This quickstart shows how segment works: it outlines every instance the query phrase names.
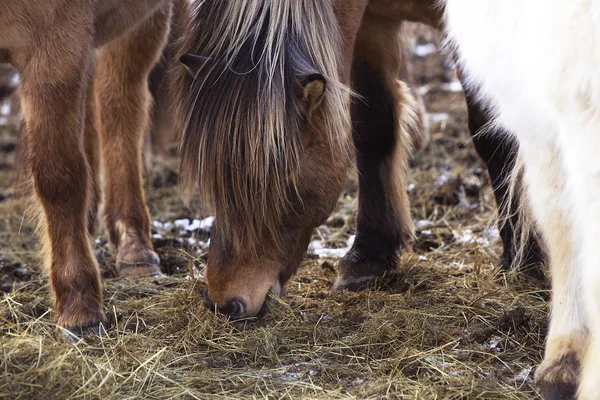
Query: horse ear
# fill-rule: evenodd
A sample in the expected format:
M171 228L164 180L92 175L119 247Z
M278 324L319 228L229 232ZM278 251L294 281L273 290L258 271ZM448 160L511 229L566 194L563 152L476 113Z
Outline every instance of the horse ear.
M179 60L186 68L191 77L195 78L198 72L206 63L210 58L194 54L188 53L181 56Z
M302 84L302 100L307 110L308 114L312 113L321 103L323 97L325 92L327 83L325 77L320 74L313 74L308 76L307 76Z

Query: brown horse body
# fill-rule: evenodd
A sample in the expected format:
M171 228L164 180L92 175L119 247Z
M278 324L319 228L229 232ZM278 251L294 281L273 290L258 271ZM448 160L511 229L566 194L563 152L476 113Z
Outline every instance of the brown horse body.
M269 290L278 291L294 273L308 245L312 230L329 216L343 184L348 146L352 140L356 149L360 191L356 244L338 266L337 288L359 289L398 265L398 250L408 245L413 233L406 192L405 172L412 138L418 137L418 105L408 87L398 79L406 71L398 35L403 20L421 21L438 27L440 12L430 2L377 0L281 2L277 0L210 1L198 5L193 19L186 0L81 1L35 0L24 2L9 0L0 16L0 61L14 64L22 75L19 91L23 105L29 165L43 216L46 257L55 298L58 324L73 330L94 326L103 320L99 272L89 244L88 233L94 230L100 195L100 166L105 167L105 221L122 275L158 274L158 260L149 238L150 221L142 187L142 144L147 129L149 104L148 77L167 39L172 8L176 9L176 27L187 35L182 52L200 54L183 58L193 77L180 66L173 67L172 86L181 99L175 119L183 132L182 176L190 190L199 185L203 198L214 203L216 214L207 272L209 303L237 318L257 314ZM502 177L505 159L490 156L485 159ZM350 87L361 96L349 109ZM490 150L483 138L477 151ZM483 115L474 104L472 115Z

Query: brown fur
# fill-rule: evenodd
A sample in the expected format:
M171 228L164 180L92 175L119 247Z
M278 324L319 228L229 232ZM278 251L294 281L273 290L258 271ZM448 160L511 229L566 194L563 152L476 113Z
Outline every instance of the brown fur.
M104 165L106 169L107 221L113 245L117 248L118 255L125 263L156 268L157 260L149 240L149 219L141 186L141 139L146 126L148 101L146 84L148 74L158 57L166 36L170 5L166 0L135 0L125 3L114 1L95 2L91 1L67 2L55 0L4 3L0 21L0 51L3 61L12 63L22 75L19 90L26 127L27 162L33 178L35 193L42 210L42 223L46 260L55 298L58 323L68 328L96 325L103 320L101 286L98 268L89 244L88 230L93 232L101 193L99 181L101 164L98 142L98 131L102 137ZM95 58L95 48L100 48L97 64Z

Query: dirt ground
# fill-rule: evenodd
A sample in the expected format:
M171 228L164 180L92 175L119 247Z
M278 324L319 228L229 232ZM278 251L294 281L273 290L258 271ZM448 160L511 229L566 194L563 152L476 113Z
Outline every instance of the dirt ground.
M15 181L15 131L20 121L8 101L0 107L0 399L78 398L211 399L247 398L310 399L529 399L538 396L533 385L533 373L543 354L549 292L542 284L517 276L500 274L498 268L501 250L494 218L495 207L488 176L469 139L463 95L450 63L427 37L420 37L413 53L416 79L428 107L433 142L411 161L409 192L418 235L413 252L403 254L402 266L376 289L357 293L330 291L335 276L334 265L353 240L357 194L350 184L328 222L318 228L298 274L288 284L284 298L272 300L268 313L260 318L233 323L208 311L202 306L203 272L211 219L199 213L197 205L184 206L177 195L177 159L170 155L154 160L146 191L154 224L153 237L166 277L158 279L115 279L105 232L95 238L94 249L103 269L105 306L108 318L107 336L68 346L58 339L47 280L40 266L33 213Z

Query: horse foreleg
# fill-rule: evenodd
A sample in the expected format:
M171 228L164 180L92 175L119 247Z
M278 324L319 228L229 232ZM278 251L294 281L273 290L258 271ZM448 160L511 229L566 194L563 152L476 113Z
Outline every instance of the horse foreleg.
M468 110L468 123L474 146L481 159L486 163L498 209L500 218L506 218L500 224L500 234L503 244L503 252L501 258L501 265L504 270L509 270L516 261L524 268L526 273L538 279L544 279L544 274L540 267L544 260L543 253L535 237L532 232L524 231L524 223L521 219L522 215L520 211L522 194L520 188L516 187L516 192L511 197L510 188L510 176L513 171L518 151L518 143L513 139L509 139L501 128L491 124L492 119L488 113L471 93L468 88L465 93ZM523 249L518 248L526 243ZM521 237L528 234L526 238Z
M31 170L36 196L42 208L44 245L51 283L55 296L55 310L59 325L71 329L87 328L98 325L104 318L101 305L102 295L99 271L88 240L87 219L90 183L90 173L84 149L83 136L84 98L91 52L91 33L84 17L85 7L66 4L57 14L66 16L53 29L57 31L45 31L35 48L15 54L13 58L22 75L19 90L26 127L26 137L28 152L28 164Z
M589 338L582 338L580 346L587 344L587 349L584 357L579 359L582 364L578 399L597 399L600 394L600 271L598 259L598 246L600 242L600 167L598 163L598 155L600 151L600 136L597 131L600 121L596 116L597 108L584 110L579 107L591 107L589 102L572 102L575 106L565 112L561 127L565 168L567 172L567 183L573 206L574 229L579 233L579 241L578 262L581 266L581 281L575 290L582 293L589 332Z
M537 369L535 376L537 385L546 398L554 398L558 394L564 396L573 395L576 388L579 365L585 348L586 326L581 288L581 270L575 257L579 246L575 238L577 233L573 228L571 218L572 205L569 198L561 156L554 144L532 140L522 140L520 145L525 161L525 179L532 208L549 251L550 272L552 287L551 317L547 339L544 360Z
M399 81L401 61L400 45L398 39L399 23L370 15L365 15L356 42L353 75L354 88L362 97L353 104L353 116L354 124L353 137L356 150L359 181L359 204L356 239L352 248L338 266L338 276L334 288L358 290L372 283L375 279L396 268L399 261L399 248L408 246L413 234L413 228L406 188L406 177L410 136L407 129L418 129L416 110L418 105L405 85Z
M96 103L99 110L99 124L102 146L102 153L106 177L105 200L105 217L111 243L117 251L117 264L122 274L129 275L153 275L160 274L159 259L153 248L150 238L150 219L144 196L142 172L142 149L144 137L148 127L148 117L151 97L148 88L148 75L159 57L167 35L170 10L166 7L123 37L109 43L99 51L96 79Z

